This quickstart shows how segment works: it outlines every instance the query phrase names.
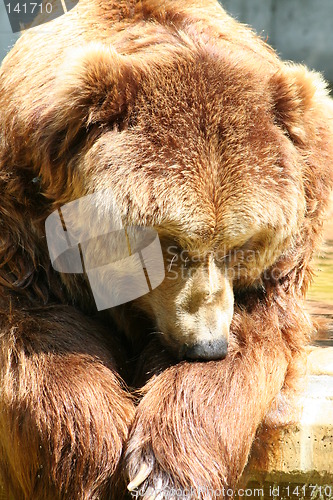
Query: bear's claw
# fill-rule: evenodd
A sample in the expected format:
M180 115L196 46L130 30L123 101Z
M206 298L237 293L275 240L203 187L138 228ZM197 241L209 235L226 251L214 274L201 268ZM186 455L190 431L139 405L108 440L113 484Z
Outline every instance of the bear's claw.
M146 463L143 463L140 468L139 471L132 481L128 484L127 488L130 492L133 491L141 485L147 478L151 472L152 470L152 466L150 466Z

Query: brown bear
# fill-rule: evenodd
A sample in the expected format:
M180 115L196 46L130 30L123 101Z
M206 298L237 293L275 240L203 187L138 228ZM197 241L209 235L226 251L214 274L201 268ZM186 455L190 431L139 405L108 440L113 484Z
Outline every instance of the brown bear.
M304 296L312 277L311 258L318 245L333 177L333 108L321 77L301 66L282 63L271 48L246 27L231 19L215 0L82 0L66 15L26 31L3 62L0 75L0 327L0 470L2 484L15 499L85 499L120 498L130 494L147 498L198 498L231 497L222 488L234 489L247 462L255 435L263 421L272 425L283 410L297 375L296 364L315 327L304 309ZM159 286L128 302L98 313L86 272L59 272L53 269L47 245L45 220L63 206L92 194L107 214L114 200L127 227L151 228L158 233L165 264L165 278ZM78 223L95 232L94 219L81 217Z

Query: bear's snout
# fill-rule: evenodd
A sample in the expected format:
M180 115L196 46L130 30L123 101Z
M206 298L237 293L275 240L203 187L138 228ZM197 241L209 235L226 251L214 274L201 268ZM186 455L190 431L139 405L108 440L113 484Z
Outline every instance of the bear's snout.
M221 338L219 339L202 341L190 346L184 346L181 351L181 358L189 360L198 360L206 361L223 359L226 357L228 350L228 342L226 338Z

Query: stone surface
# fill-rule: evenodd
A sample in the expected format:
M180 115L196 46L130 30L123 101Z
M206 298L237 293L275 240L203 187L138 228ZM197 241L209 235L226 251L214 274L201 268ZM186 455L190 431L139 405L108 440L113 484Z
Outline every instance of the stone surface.
M297 484L301 486L305 484L311 484L328 486L332 485L331 495L311 496L309 490L307 498L314 498L333 499L333 347L311 347L307 359L307 376L303 391L296 403L299 417L297 421L291 425L277 430L269 436L264 437L268 451L266 461L260 464L254 456L247 469L247 477L262 484Z

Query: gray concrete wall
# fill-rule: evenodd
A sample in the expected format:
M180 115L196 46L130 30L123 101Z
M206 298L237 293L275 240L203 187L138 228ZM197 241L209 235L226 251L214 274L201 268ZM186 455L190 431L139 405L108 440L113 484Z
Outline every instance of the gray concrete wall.
M8 51L13 45L17 39L18 39L19 35L14 35L11 30L3 0L0 0L0 63Z
M323 72L327 79L333 82L333 0L221 0L221 3L227 11L239 20L253 26L258 33L264 38L278 51L282 58L304 63L311 68Z

